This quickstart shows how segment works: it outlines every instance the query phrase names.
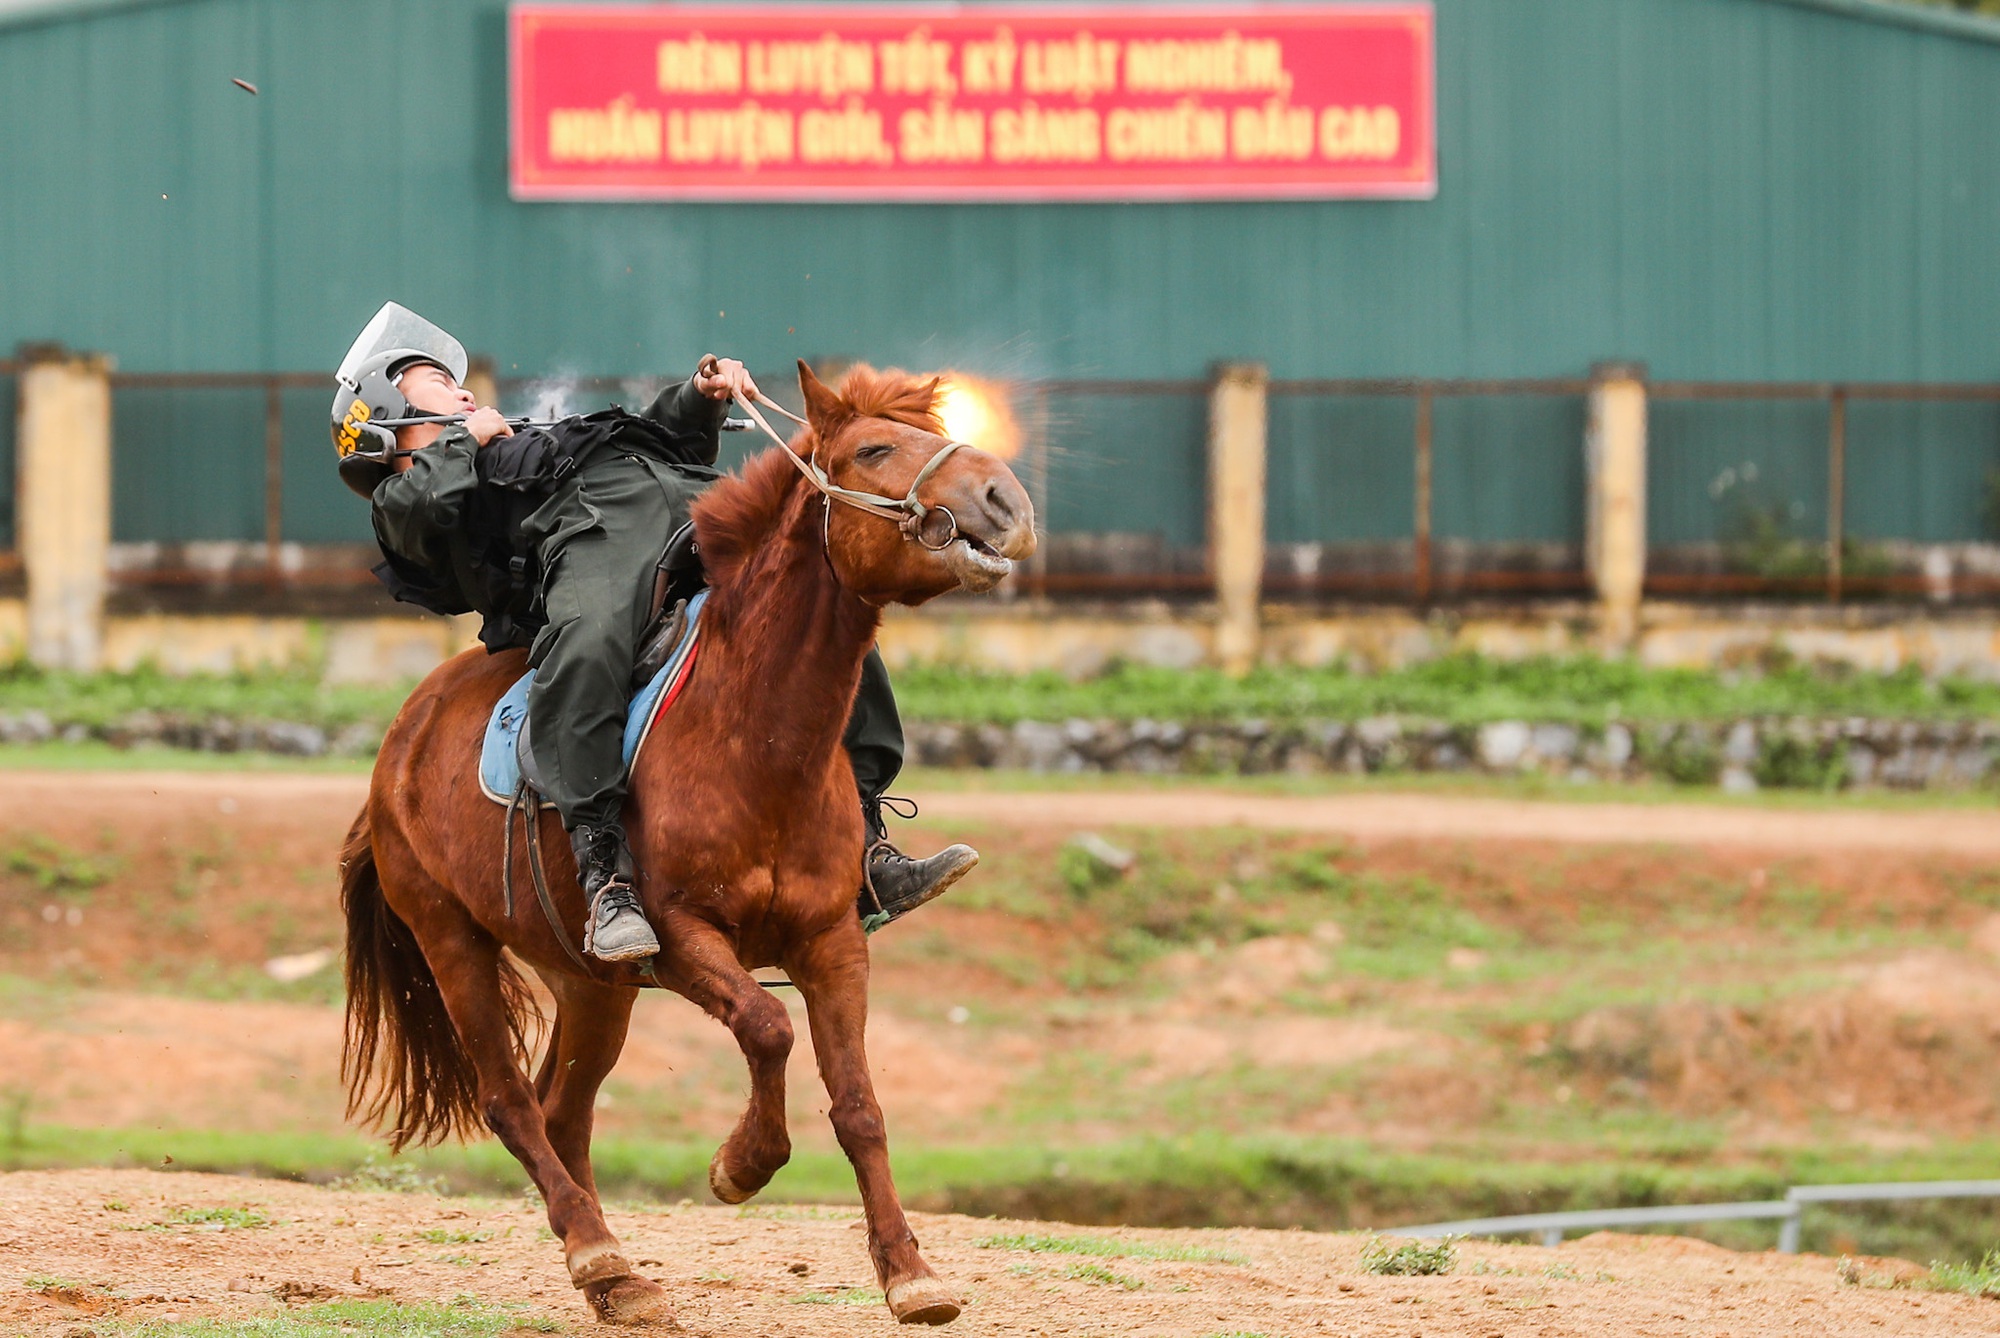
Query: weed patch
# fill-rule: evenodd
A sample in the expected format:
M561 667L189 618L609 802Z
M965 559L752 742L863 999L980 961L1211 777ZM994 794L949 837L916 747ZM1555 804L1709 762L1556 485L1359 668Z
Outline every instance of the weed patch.
M0 863L8 873L25 876L40 890L72 903L83 901L87 893L103 885L115 870L114 862L86 856L46 837L32 836L10 847L0 858Z
M156 1229L168 1229L180 1226L211 1230L253 1229L271 1226L271 1219L263 1213L252 1208L224 1207L220 1208L184 1208L173 1211Z
M493 1239L494 1233L487 1230L455 1230L439 1228L419 1230L416 1237L425 1243L437 1245L482 1243Z
M1069 1265L1061 1275L1066 1280L1082 1281L1094 1285L1111 1286L1126 1290L1140 1290L1145 1286L1142 1280L1119 1274L1102 1265L1096 1264L1078 1263Z
M1987 1251L1977 1263L1934 1263L1929 1273L1915 1285L1928 1290L1955 1292L1977 1297L2000 1298L2000 1247Z
M332 1180L328 1186L334 1190L442 1194L447 1192L446 1183L442 1176L426 1175L412 1162L397 1160L384 1162L372 1153L349 1174Z
M884 1305L884 1294L877 1290L855 1287L845 1287L832 1289L810 1291L791 1298L792 1304L843 1305Z
M1413 1241L1395 1242L1378 1236L1370 1239L1362 1248L1360 1262L1364 1272L1387 1276L1418 1276L1443 1275L1451 1272L1456 1262L1456 1249L1454 1239L1448 1237L1432 1243Z

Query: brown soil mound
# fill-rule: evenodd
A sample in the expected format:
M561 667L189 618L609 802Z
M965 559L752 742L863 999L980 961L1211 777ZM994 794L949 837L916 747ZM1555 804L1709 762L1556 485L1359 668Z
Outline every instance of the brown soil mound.
M969 1304L956 1330L969 1333L1143 1335L1346 1334L1486 1338L1490 1335L1732 1335L1802 1331L1824 1336L1989 1333L2000 1323L2000 1302L1841 1282L1836 1261L1814 1256L1742 1255L1678 1238L1593 1235L1555 1250L1465 1242L1448 1277L1380 1277L1361 1271L1362 1237L1301 1232L1109 1230L919 1214L914 1222L931 1263ZM141 1171L77 1171L0 1176L7 1215L0 1228L0 1331L51 1338L107 1321L247 1319L339 1297L519 1307L517 1316L581 1334L594 1328L570 1287L537 1206L522 1200L440 1200L421 1195L334 1192L282 1182ZM876 1298L855 1209L688 1208L611 1214L629 1256L668 1289L684 1331L713 1338L885 1334L893 1324ZM1006 1236L1103 1241L1096 1254L1010 1248ZM208 1209L248 1210L269 1224L216 1228L186 1221Z

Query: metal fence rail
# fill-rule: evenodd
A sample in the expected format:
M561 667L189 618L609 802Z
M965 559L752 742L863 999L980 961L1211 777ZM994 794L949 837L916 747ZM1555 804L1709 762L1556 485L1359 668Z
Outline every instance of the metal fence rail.
M1976 497L1981 471L2000 463L1999 384L1655 381L1646 386L1656 430L1651 466L1659 474L1647 592L1655 596L2000 598L2000 556L1981 550L1957 557L1943 588L1915 567L1923 545L1988 543ZM1581 542L1584 378L1287 378L1270 381L1271 525L1264 589L1270 597L1345 597L1423 603L1466 595L1587 594ZM112 373L111 385L131 409L116 426L119 541L154 545L160 557L118 575L119 584L267 582L279 585L366 583L333 546L367 547L365 516L323 475L303 471L328 459L316 401L325 373ZM1008 386L1023 436L1019 469L1053 538L1021 574L1027 593L1203 597L1214 589L1205 536L1207 380L1021 379ZM1764 461L1763 495L1791 507L1784 565L1735 552L1731 516L1751 500L1740 491L1717 503L1701 489L1727 459ZM614 400L635 403L663 383L647 378L508 378L497 379L500 402L555 396L578 410ZM227 489L197 493L149 462L156 451L209 450ZM227 573L179 571L180 545L221 540L244 550ZM790 398L786 377L766 382ZM726 443L725 464L746 443ZM0 385L17 368L0 361ZM0 425L0 456L12 444Z
M1795 1254L1800 1249L1802 1213L1806 1205L1842 1202L1910 1201L1973 1197L2000 1197L2000 1180L1952 1181L1806 1185L1790 1187L1783 1199L1712 1204L1672 1205L1514 1215L1394 1228L1392 1234L1420 1238L1538 1234L1545 1246L1556 1247L1568 1231L1633 1226L1688 1224L1732 1220L1781 1220L1778 1251Z

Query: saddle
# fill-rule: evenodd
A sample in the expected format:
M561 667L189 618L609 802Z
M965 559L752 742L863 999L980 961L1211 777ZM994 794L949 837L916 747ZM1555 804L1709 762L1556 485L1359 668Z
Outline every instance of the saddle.
M699 642L699 615L708 593L691 522L681 527L670 540L656 569L648 627L639 641L623 738L623 764L627 775L653 727L673 704L691 672ZM540 795L546 788L533 765L527 702L537 672L531 668L495 703L482 743L479 768L482 793L501 805L514 805L523 785Z

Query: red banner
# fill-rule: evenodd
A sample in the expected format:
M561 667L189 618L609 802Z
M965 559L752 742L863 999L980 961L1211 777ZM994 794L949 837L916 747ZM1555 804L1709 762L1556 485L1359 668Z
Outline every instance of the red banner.
M511 189L519 199L696 200L1112 200L1233 198L1428 197L1436 192L1433 14L1427 2L1201 10L971 7L605 7L523 3L511 9Z

